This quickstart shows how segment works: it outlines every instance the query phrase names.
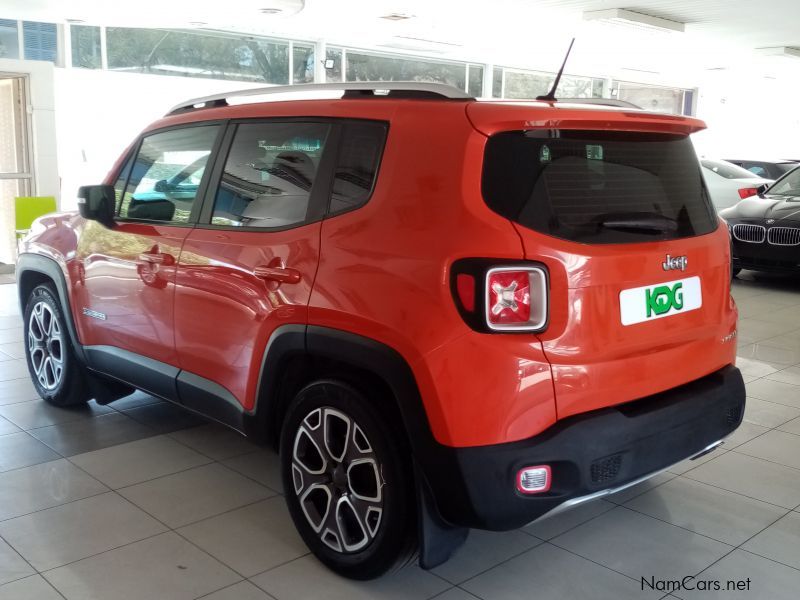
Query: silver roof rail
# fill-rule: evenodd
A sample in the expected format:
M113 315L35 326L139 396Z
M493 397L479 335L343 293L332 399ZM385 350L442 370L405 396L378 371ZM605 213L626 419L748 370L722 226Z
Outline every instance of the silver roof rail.
M640 106L624 100L604 98L558 98L557 103L582 104L599 105L603 106L643 110Z
M460 100L474 100L472 96L457 88L445 84L407 81L398 82L359 82L337 83L302 84L286 86L270 86L222 93L188 100L177 105L166 114L171 115L206 108L228 106L228 98L236 98L277 94L334 91L343 91L343 97L368 97L385 92L400 97L433 98Z

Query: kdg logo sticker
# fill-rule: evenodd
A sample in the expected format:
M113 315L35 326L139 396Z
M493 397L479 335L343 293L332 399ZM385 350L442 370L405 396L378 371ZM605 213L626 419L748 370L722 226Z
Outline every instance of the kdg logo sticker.
M702 306L702 292L701 279L697 276L682 279L657 283L652 285L622 290L619 294L620 310L620 318L623 325L631 325L648 321L675 316L677 318Z
M646 305L646 315L649 319L653 314L660 315L665 313L672 309L681 310L683 307L683 299L682 282L678 282L672 287L666 285L655 287L653 290L647 289L645 297Z

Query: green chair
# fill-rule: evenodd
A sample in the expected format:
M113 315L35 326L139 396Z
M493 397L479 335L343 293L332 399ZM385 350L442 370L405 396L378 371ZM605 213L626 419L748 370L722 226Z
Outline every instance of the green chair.
M31 228L33 221L38 217L57 211L57 206L55 197L49 196L44 197L15 197L15 222L16 234L18 239L24 236Z

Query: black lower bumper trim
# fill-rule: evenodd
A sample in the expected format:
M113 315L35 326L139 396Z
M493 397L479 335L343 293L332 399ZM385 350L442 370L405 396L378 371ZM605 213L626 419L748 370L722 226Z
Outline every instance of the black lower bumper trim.
M428 468L427 475L439 511L444 519L456 525L493 530L509 530L525 525L571 499L587 496L608 488L618 488L697 454L734 431L740 424L744 413L745 389L739 369L729 366L704 378L644 399L567 418L535 437L514 443L470 448L438 447L434 473ZM554 481L549 492L534 496L525 496L516 491L514 483L516 472L523 466L550 464Z

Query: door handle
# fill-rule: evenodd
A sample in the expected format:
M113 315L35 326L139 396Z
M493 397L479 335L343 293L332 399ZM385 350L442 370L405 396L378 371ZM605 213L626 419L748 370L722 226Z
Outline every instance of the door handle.
M155 265L168 266L173 266L175 263L175 259L172 255L164 253L142 253L138 256L140 261Z
M284 267L279 267L259 266L254 268L254 275L259 278L264 280L273 281L281 283L294 284L298 283L301 279L301 273L295 269Z

